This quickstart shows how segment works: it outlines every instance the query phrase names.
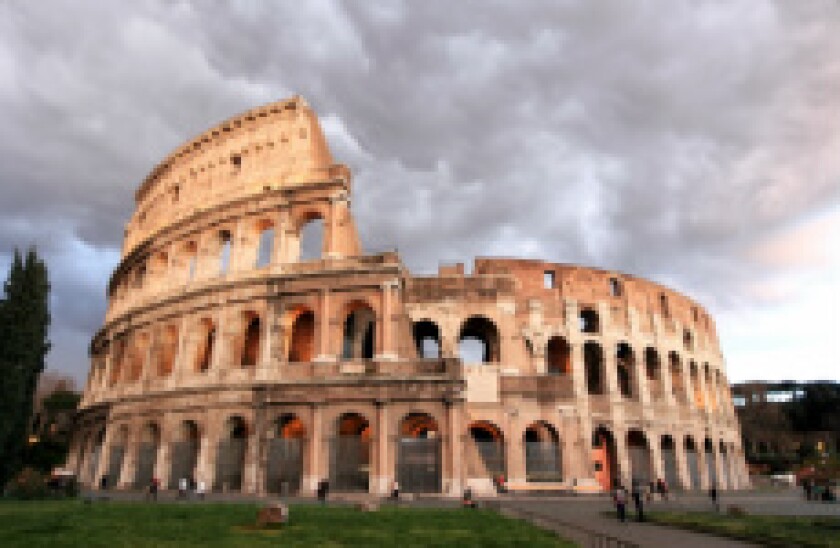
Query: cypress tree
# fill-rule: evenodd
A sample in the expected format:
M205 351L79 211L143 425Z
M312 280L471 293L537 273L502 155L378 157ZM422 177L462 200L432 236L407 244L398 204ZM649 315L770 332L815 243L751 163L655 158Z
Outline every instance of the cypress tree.
M20 468L26 441L28 424L32 414L33 398L38 379L45 366L45 358L50 346L47 338L50 319L48 301L49 285L46 265L38 256L34 248L30 248L24 259L16 248L0 305L0 486L4 486Z

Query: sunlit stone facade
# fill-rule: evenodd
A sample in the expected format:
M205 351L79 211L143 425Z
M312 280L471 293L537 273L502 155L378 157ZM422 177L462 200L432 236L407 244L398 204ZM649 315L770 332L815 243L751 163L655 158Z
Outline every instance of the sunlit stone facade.
M312 495L319 480L329 479L332 491L364 491L384 495L397 479L403 491L461 494L466 487L490 495L501 477L510 490L599 490L616 481L665 479L672 488L743 487L747 482L739 434L714 323L702 306L666 287L622 273L532 260L477 259L469 276L461 265L442 266L436 277L413 277L395 253L364 254L350 208L351 179L348 167L334 162L316 117L304 100L297 97L237 115L181 146L160 163L137 189L135 213L127 224L121 260L109 283L106 321L90 344L91 366L68 463L87 485L114 488L144 487L154 476L170 489L183 477L203 482L211 489L249 493L294 492ZM306 257L307 238L320 238L319 253Z

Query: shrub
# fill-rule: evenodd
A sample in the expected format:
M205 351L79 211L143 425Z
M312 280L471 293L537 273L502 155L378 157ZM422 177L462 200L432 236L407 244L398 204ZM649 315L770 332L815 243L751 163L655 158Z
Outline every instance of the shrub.
M24 468L20 473L7 484L6 491L6 495L12 498L23 500L30 500L46 498L49 494L44 475L32 468Z

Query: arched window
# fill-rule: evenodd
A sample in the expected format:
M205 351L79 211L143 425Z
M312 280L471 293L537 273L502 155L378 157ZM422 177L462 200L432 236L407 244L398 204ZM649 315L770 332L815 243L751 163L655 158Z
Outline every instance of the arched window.
M459 337L459 352L463 363L488 363L500 361L500 340L498 330L492 321L482 316L473 316L466 320L462 326Z
M345 360L351 360L356 359L369 360L373 358L375 351L375 333L376 317L374 312L366 303L353 303L349 308L350 312L347 316L344 323L343 350L342 355Z
M609 285L610 295L613 297L620 297L622 294L622 285L618 278L613 277L609 279Z
M301 261L315 260L320 259L322 255L324 236L324 223L323 219L313 214L301 227L299 233L300 254L299 259Z
M570 370L571 357L569 345L564 338L557 336L551 338L548 342L546 350L546 369L549 374L568 374Z
M588 342L584 346L584 366L588 393L596 395L605 393L603 369L603 351L598 343Z
M588 308L581 308L579 316L579 327L581 332L586 333L599 333L600 329L599 315L594 309Z
M216 333L216 329L212 321L208 319L204 319L201 323L202 333L202 338L199 342L199 346L197 354L196 366L196 370L200 372L208 371L211 367L214 349Z
M274 227L270 225L263 228L259 235L259 240L255 267L260 268L268 266L271 262L274 243Z
M288 361L293 363L300 362L311 362L314 356L315 324L315 317L313 311L306 309L302 309L293 312L294 316L292 323L292 329L289 346Z
M219 231L219 241L220 251L219 256L220 264L219 262L220 269L219 271L220 275L225 275L229 272L230 267L232 240L232 236L230 232L226 230Z
M632 348L626 343L619 343L617 347L616 356L617 373L618 379L619 389L623 397L629 398L633 396L633 375L635 367L635 357Z
M261 338L261 331L260 318L255 315L246 315L247 324L246 325L242 350L241 363L243 367L253 366L257 364L259 355L259 350Z
M418 357L424 359L436 359L440 357L440 334L438 326L433 322L429 320L421 320L413 324L413 333Z

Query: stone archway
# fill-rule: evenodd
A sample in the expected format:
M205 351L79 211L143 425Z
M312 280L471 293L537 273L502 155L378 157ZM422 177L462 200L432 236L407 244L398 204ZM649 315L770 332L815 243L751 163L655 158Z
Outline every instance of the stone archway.
M496 425L487 421L475 421L469 425L469 431L471 443L466 457L468 474L472 478L488 480L487 486L492 485L493 481L505 476L506 469L505 452L505 442L502 430Z
M686 461L690 486L691 489L700 489L701 485L701 479L697 448L693 438L690 436L686 436L684 442Z
M181 479L185 479L189 482L195 481L195 471L198 460L198 455L200 448L200 433L198 425L194 421L186 420L179 425L176 439L170 445L170 456L171 464L169 482L169 489L177 489Z
M360 491L365 492L369 491L371 431L369 422L364 416L357 413L345 413L338 418L335 427L335 435L331 438L330 457L330 486L332 490L345 492Z
M556 430L549 424L543 421L538 421L531 424L525 431L523 435L523 440L525 451L525 464L526 482L557 482L562 481L562 462L559 438Z
M603 426L599 426L593 434L592 443L592 457L594 468L594 474L596 480L604 491L610 491L619 480L620 476L620 472L618 464L615 439L611 431Z
M266 492L284 495L293 494L299 492L302 485L304 444L306 437L306 430L300 418L294 414L282 414L273 424L269 433L267 465L266 470Z
M218 443L216 461L216 472L213 487L213 491L239 491L242 487L245 455L249 433L248 425L242 417L237 415L229 418L226 423L224 430L226 434Z
M440 431L437 422L432 416L426 413L409 413L400 421L397 456L397 470L396 477L402 491L418 493L441 493L442 479L442 467Z
M670 489L675 489L679 487L679 482L677 468L676 446L673 437L669 435L663 435L660 442L661 452L661 457L663 462L664 480Z
M137 449L135 468L135 474L133 485L135 489L141 489L149 486L154 476L154 470L157 459L158 448L160 443L160 429L155 423L149 423L142 429Z
M627 438L627 444L631 467L631 478L632 482L642 486L647 486L653 479L651 450L646 435L640 430L633 429L628 431Z

